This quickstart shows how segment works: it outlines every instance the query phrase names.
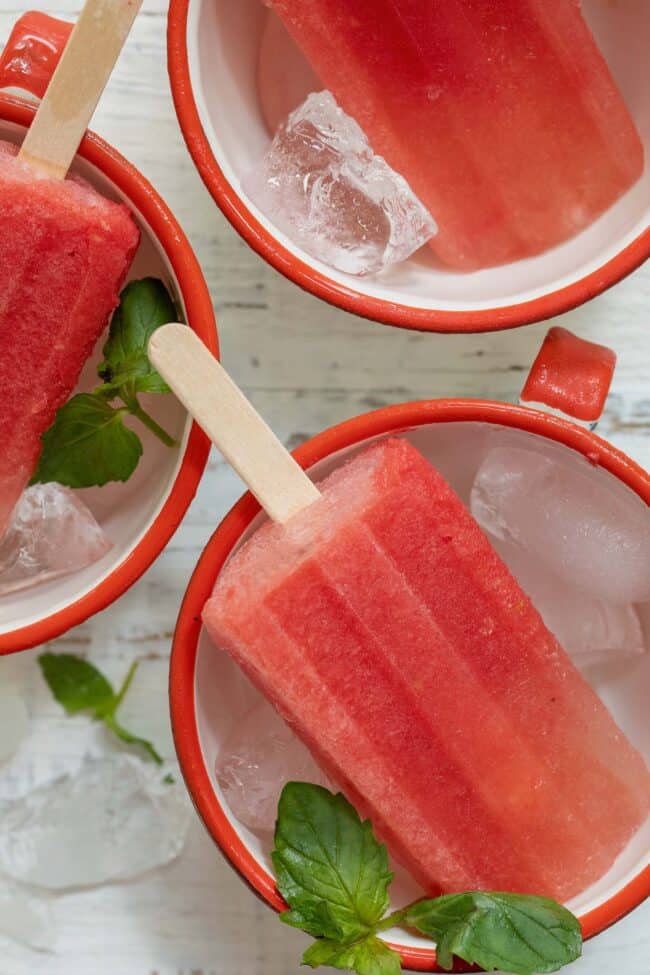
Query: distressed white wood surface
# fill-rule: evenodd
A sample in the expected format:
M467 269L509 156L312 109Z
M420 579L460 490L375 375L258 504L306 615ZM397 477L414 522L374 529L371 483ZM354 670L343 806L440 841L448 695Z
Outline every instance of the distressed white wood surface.
M185 149L171 103L165 65L165 0L147 0L92 126L135 163L162 193L184 226L203 265L217 310L224 362L286 444L293 445L326 426L373 407L412 398L452 395L515 399L547 326L543 325L484 337L434 337L384 328L335 311L297 290L248 250L212 204ZM0 938L0 975L244 975L286 975L297 970L302 936L279 924L227 867L197 821L193 826L186 855L172 867L137 882L64 897L54 904L60 935L55 955L37 955ZM182 528L158 562L120 603L51 645L57 651L83 652L117 679L134 657L143 662L124 710L136 729L166 743L165 752L171 756L166 697L168 654L177 606L202 546L241 488L236 478L215 455ZM562 317L562 322L580 334L617 348L621 360L602 433L645 466L650 466L650 393L647 382L650 345L650 266L586 307ZM577 975L646 975L650 967L650 906L645 906L586 947L585 958L570 970ZM45 763L74 747L75 732L48 696L34 671L29 693L33 722ZM0 14L0 40L5 40L17 15L34 6L32 0L4 0ZM47 12L74 20L80 7L74 0L61 0L45 8Z

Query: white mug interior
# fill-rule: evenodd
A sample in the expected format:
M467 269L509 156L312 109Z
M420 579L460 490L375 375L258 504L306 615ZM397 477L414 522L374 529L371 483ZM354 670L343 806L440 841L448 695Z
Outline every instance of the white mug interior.
M217 779L215 768L221 750L239 721L261 700L261 695L248 681L226 653L215 648L206 631L201 629L194 677L196 717L202 759L214 793L214 801L219 804L236 834L255 860L271 875L271 835L252 832L240 823L229 808ZM561 444L524 431L475 422L450 422L424 425L403 433L441 472L464 501L468 500L474 477L487 452L495 442L524 448L534 438L536 446L550 457L570 457L584 468L589 462L580 454ZM650 603L640 608L648 652L639 657L606 665L589 674L588 678L609 708L623 731L650 764L650 728L647 721L647 698L650 691ZM650 824L649 820L630 842L606 876L568 904L581 917L615 896L650 862ZM423 893L401 867L393 865L397 873L390 897L396 906L403 906ZM333 454L312 468L311 473L320 479L371 441L366 442ZM610 489L620 493L631 504L647 508L642 500L610 473L588 465L593 477L606 479ZM430 943L416 935L400 930L386 933L387 939L407 947L430 947ZM234 550L251 535L262 520L260 515L251 525Z
M79 495L91 509L112 543L112 548L101 560L79 571L27 589L0 597L0 647L3 635L39 622L63 610L92 591L109 577L137 548L169 497L183 461L191 426L187 414L174 396L142 396L142 403L180 444L172 449L164 445L139 423L132 425L143 441L144 451L136 472L126 483L110 483L103 487L80 490ZM141 232L141 242L127 280L151 276L162 279L173 295L180 313L185 317L186 311L178 281L163 249L142 214L95 166L78 157L71 171L81 175L105 196L126 204L132 212ZM103 334L83 370L76 391L89 391L99 383L96 371L107 332ZM24 130L18 125L0 122L0 139L16 142L22 141Z
M571 240L533 259L467 274L454 272L437 263L430 248L424 248L409 260L381 274L360 279L335 271L310 256L273 225L248 198L241 182L265 153L270 141L260 104L257 80L258 55L266 17L273 16L260 0L190 0L187 33L188 56L191 84L202 125L216 161L235 193L266 231L291 254L339 286L361 295L414 308L447 311L474 311L511 306L546 295L574 283L602 267L634 241L650 224L650 90L646 75L647 39L650 28L650 6L646 0L628 0L623 4L608 3L603 0L583 0L583 9L634 117L645 146L647 160L643 178L589 228Z

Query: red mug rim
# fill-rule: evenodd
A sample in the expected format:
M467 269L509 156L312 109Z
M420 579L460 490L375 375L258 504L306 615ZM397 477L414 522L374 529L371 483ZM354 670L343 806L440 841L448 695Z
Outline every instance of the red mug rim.
M201 627L201 613L223 564L243 533L260 510L259 505L248 492L238 501L218 527L205 548L193 573L181 606L173 641L170 674L170 702L173 735L181 769L191 796L203 823L225 857L257 896L277 912L286 908L273 879L259 863L234 830L215 794L202 755L198 729L195 693L195 671ZM414 402L387 407L356 417L326 430L297 448L294 455L302 467L307 469L331 454L371 438L437 422L482 422L520 429L541 435L572 448L617 477L650 505L650 475L624 454L591 432L571 422L530 408L489 401L456 399ZM580 919L585 940L597 935L640 905L650 894L650 867L645 867L624 888ZM404 967L416 971L437 971L435 950L391 945L399 951Z
M178 527L195 494L208 459L210 442L201 429L193 422L182 462L165 503L138 543L122 562L88 593L56 612L35 622L0 635L0 655L21 651L51 640L103 609L122 595L154 562ZM101 171L133 204L147 222L173 268L191 325L215 356L219 351L216 323L210 295L200 266L182 229L158 193L138 170L106 142L89 131L80 145L78 155ZM36 108L21 98L0 94L0 120L28 128Z
M650 227L645 229L627 246L597 269L572 283L535 298L510 305L480 310L462 311L415 307L362 294L354 289L338 283L292 254L253 215L227 178L215 158L201 121L192 87L187 46L187 26L190 0L170 0L167 35L168 69L175 108L188 149L206 186L222 212L251 248L278 271L304 290L341 309L379 323L411 330L445 333L475 333L510 329L548 319L585 303L617 283L641 265L650 255Z

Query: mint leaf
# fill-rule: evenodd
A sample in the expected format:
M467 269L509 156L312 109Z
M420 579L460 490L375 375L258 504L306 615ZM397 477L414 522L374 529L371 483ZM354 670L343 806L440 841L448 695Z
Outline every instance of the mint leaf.
M37 659L43 675L56 701L70 714L75 714L81 711L88 710L99 712L112 703L115 697L113 688L106 678L90 663L73 655L44 653Z
M329 905L325 901L311 900L303 898L301 907L283 912L280 916L280 920L287 925L298 928L311 934L315 937L323 937L332 939L338 942L351 938L355 938L369 930L356 922L338 918L337 913L332 911Z
M61 704L68 714L73 715L83 711L90 711L96 720L101 720L112 733L123 742L140 747L158 764L163 764L163 760L151 742L126 730L114 717L130 686L137 669L137 663L132 664L117 695L112 685L94 665L74 655L45 653L39 656L38 661L44 678L57 702Z
M38 465L31 483L55 482L74 488L105 485L108 481L126 481L134 471L142 454L142 445L138 436L123 424L126 408L114 409L101 394L77 394L58 411L54 423L42 437L42 449Z
M489 972L499 969L518 975L531 975L554 972L581 956L582 938L579 922L566 908L548 898L507 893L472 892L445 896L417 903L405 912L404 922L436 940L439 966L451 971L454 955Z
M147 359L147 343L152 333L161 325L178 319L174 302L161 281L149 278L132 282L122 291L119 305L113 316L104 350L104 359L97 371L105 382L92 392L76 395L59 410L52 425L42 437L42 448L38 466L31 483L57 482L72 488L102 486L111 481L127 481L135 470L143 451L139 437L124 424L124 416L133 415L167 446L172 447L177 443L143 407L138 398L140 392L167 393L170 389ZM110 401L121 398L123 406L113 407Z
M107 383L115 387L127 386L131 395L141 392L156 393L169 393L169 387L150 363L147 356L147 347L149 339L155 330L161 325L178 320L177 312L170 295L161 281L149 278L129 283L122 292L119 306L112 318L108 338L103 351L104 359L98 369L99 376Z
M324 939L316 941L303 955L302 964L315 968L323 965L334 968L354 971L362 975L400 975L401 964L399 955L379 939L371 935L359 941L346 945Z
M334 795L322 787L305 783L289 783L284 787L279 803L273 859L279 889L292 910L281 917L287 923L300 928L317 937L351 941L373 931L387 909L388 903L387 889L391 879L386 848L375 839L370 822L362 823L356 811L341 794Z

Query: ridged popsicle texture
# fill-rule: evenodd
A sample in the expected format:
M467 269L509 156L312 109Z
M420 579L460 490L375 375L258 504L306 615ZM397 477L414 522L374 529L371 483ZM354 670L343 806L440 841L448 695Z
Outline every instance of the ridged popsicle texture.
M642 758L628 742L597 695L582 678L460 500L421 454L404 439L373 445L322 483L323 499L282 527L266 523L224 568L203 614L214 643L228 651L309 747L323 767L363 813L371 818L395 855L429 892L496 889L545 894L566 900L602 876L649 813L650 776Z
M644 153L634 122L581 13L578 0L309 0L273 0L273 5L323 83L334 94L341 107L362 126L374 150L408 181L441 228L430 244L444 263L468 271L532 256L566 240L590 224L636 182L643 171Z
M56 410L70 397L84 364L106 326L139 243L139 232L127 208L101 196L85 182L76 178L63 181L37 177L30 168L15 158L16 146L0 142L0 370L0 387L5 391L0 412L0 536L5 529L14 506L34 470L40 450L40 437L53 421Z

